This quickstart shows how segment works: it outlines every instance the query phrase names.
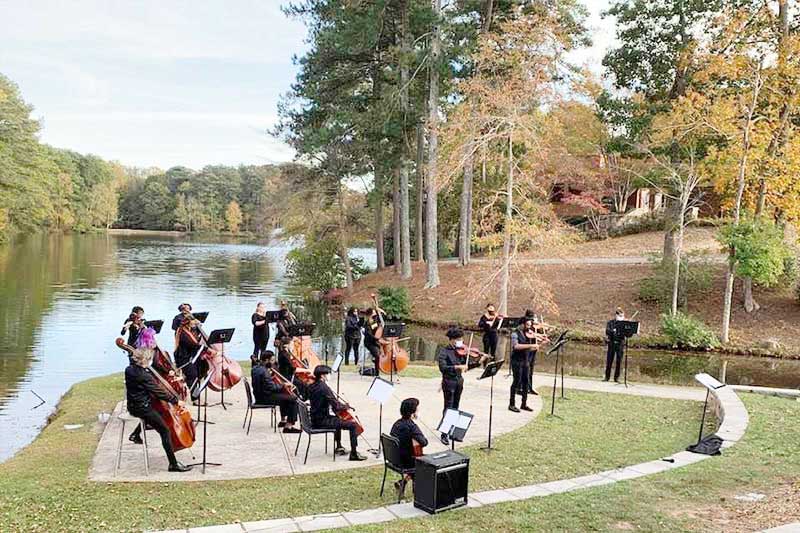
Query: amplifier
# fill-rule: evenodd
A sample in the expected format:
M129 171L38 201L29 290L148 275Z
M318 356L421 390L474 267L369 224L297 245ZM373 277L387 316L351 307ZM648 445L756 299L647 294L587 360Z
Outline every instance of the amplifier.
M454 451L448 450L441 452L427 455L416 458L414 485L414 506L432 514L467 505L469 470L469 457Z

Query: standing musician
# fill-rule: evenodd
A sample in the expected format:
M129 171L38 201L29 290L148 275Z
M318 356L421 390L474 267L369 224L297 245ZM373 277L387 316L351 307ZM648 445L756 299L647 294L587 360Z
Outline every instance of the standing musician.
M300 429L294 427L297 420L297 404L294 396L285 391L282 385L273 378L272 373L276 372L273 368L274 352L266 350L260 354L259 363L252 367L251 374L255 399L258 404L267 405L279 405L282 420L277 427L283 427L283 433L301 433Z
M512 333L511 340L512 347L511 360L511 364L513 376L513 381L510 389L509 410L517 413L521 410L532 411L527 405L529 370L530 352L534 350L538 350L539 345L536 341L533 330L533 319L526 317L522 324ZM522 402L520 408L516 408L516 394L522 395Z
M145 327L143 322L144 310L141 306L134 306L129 316L124 323L120 335L124 335L127 333L128 337L127 342L128 346L136 346L136 342L139 334Z
M344 420L332 414L348 410L348 405L340 401L336 395L326 383L328 377L331 372L331 368L325 365L318 365L314 370L315 381L308 387L308 395L310 402L310 414L313 428L325 429L330 428L337 430L334 434L334 453L338 455L344 455L348 452L341 446L341 429L349 430L351 447L349 457L349 461L363 461L367 458L359 454L357 450L357 423L353 420Z
M464 347L462 329L452 326L446 333L449 343L439 351L437 361L442 377L441 387L444 401L443 414L448 409L458 409L463 388L463 380L462 373L468 370L467 362L456 351ZM442 433L440 440L445 446L449 445L448 434Z
M375 369L375 376L380 376L380 361L381 349L380 344L388 342L382 338L381 327L381 315L385 316L385 312L379 307L368 308L366 312L368 318L364 328L364 346L372 356Z
M255 366L266 350L269 340L269 326L266 317L266 308L264 302L258 302L256 309L251 318L251 322L253 326L253 341L254 345L253 352L251 356L251 363Z
M529 308L525 313L524 317L533 321L533 326L530 330L526 331L526 336L529 340L533 339L538 344L543 344L543 338L547 338L546 337L543 331L543 325L534 312ZM538 348L529 351L528 360L528 381L527 385L528 389L528 394L538 396L538 392L534 389L534 372ZM542 329L542 333L538 332Z
M294 373L294 367L291 362L288 349L291 339L289 331L290 326L295 323L295 318L288 308L285 301L281 302L280 317L276 324L276 334L274 344L278 352L278 371L285 379L292 381Z
M615 318L607 322L606 331L606 335L608 339L608 346L606 363L604 381L608 382L610 378L612 366L616 358L616 365L614 375L614 382L619 383L620 372L623 355L623 347L624 337L619 330L617 322L624 321L625 317L623 309L618 307L615 312Z
M351 350L354 357L354 362L357 366L359 357L358 351L361 340L361 329L363 322L359 316L358 308L354 307L350 307L345 318L344 331L345 348L344 355L344 363L349 366L349 357Z
M162 418L153 408L151 402L151 395L161 400L178 405L184 405L176 397L159 386L147 368L151 364L152 350L135 349L131 356L131 364L125 369L125 379L127 402L127 408L130 414L144 421L146 425L151 427L159 433L163 447L168 459L170 472L184 472L191 470L191 466L186 466L177 461L172 446L170 432Z
M481 317L479 321L478 326L483 333L483 342L484 352L495 358L497 349L499 329L503 316L496 313L496 309L494 304L488 303L485 312Z
M400 466L405 469L415 468L415 445L421 449L428 445L428 441L414 420L416 420L419 403L418 398L407 398L402 401L400 407L401 418L395 422L390 431L390 435L398 439L399 443ZM395 483L398 499L403 498L407 482L413 479L413 473L406 475L400 480Z
M183 321L184 318L187 313L191 313L192 309L191 305L187 303L181 303L178 308L179 313L173 318L172 323L172 330L177 331Z
M199 321L187 310L182 316L182 321L176 332L176 348L174 353L175 363L178 367L182 369L185 377L187 387L192 390L195 386L200 374L198 362L192 362L192 360L202 345L202 340L201 335L198 329Z

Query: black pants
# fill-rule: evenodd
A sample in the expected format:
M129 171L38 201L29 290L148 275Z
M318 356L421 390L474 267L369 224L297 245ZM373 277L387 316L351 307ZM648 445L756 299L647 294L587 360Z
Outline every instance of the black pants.
M498 343L498 334L496 330L492 330L483 334L483 341L484 353L491 355L493 357L495 357Z
M182 371L185 379L185 383L191 392L199 375L198 367L197 363L191 363L191 356L182 352L177 352L175 355L175 363Z
M528 385L528 391L531 392L533 391L533 378L536 360L537 351L532 351L528 357L529 374Z
M381 351L379 346L367 344L365 342L365 347L372 356L375 369L375 374L377 377L380 373L380 359Z
M511 365L513 377L513 381L510 390L510 396L509 405L514 406L516 402L516 394L522 395L522 406L527 405L527 398L529 387L528 381L529 377L529 368L527 356L524 358L512 358Z
M297 420L297 406L296 401L293 396L285 392L284 392L270 394L264 403L268 405L278 405L280 410L281 418L290 423L295 423Z
M441 385L444 403L443 414L448 409L458 409L460 404L460 400L463 390L463 379L454 380L450 379L443 379Z
M267 349L268 344L269 340L269 336L267 335L262 337L256 336L253 337L254 348L253 349L253 359L259 358Z
M608 344L607 357L605 371L605 381L610 379L612 365L616 358L616 366L614 376L615 381L619 379L621 366L623 355L623 343L617 343L611 342Z
M359 353L360 337L353 337L345 336L345 342L344 361L346 365L349 365L349 357L351 349L354 357L354 364L358 364L359 357Z
M170 432L160 415L153 409L145 412L131 412L132 415L143 420L147 426L151 427L159 433L163 447L170 465L175 465L177 461L172 446Z
M354 420L346 421L342 420L337 417L330 417L314 425L315 428L331 428L336 430L334 434L334 440L335 446L341 446L341 434L342 430L347 430L349 433L351 453L357 452L357 424Z

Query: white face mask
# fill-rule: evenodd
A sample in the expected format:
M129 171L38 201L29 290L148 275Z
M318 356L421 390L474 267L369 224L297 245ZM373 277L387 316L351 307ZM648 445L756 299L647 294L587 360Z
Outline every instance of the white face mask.
M454 344L454 345L456 348L460 348L464 346L463 340L456 340Z
M624 320L624 314L617 314L615 319L621 321Z

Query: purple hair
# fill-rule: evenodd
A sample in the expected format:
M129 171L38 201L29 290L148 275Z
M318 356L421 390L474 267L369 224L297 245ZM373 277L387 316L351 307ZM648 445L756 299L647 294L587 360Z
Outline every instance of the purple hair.
M148 327L140 332L136 342L136 347L139 348L152 349L156 347L157 343L156 342L155 331L152 327Z

